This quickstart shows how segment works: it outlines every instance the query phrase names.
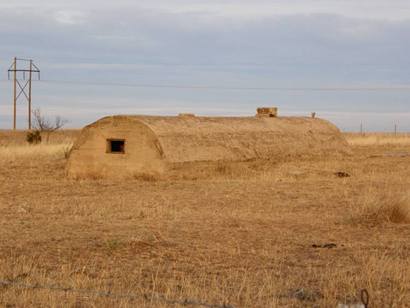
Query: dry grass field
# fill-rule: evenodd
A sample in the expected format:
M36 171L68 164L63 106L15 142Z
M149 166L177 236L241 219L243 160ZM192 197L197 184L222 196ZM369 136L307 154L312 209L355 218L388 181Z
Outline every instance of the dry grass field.
M60 133L57 137L51 137L49 145L31 146L24 145L24 136L2 131L0 139L0 306L9 307L182 307L186 299L219 305L228 304L234 307L335 307L340 303L360 303L360 289L366 289L370 297L369 307L410 307L410 135L346 135L352 147L352 154L343 158L306 158L302 161L275 161L186 165L177 166L170 175L162 178L142 177L124 181L94 180L71 181L65 177L66 154L77 132ZM187 301L185 306L195 307Z

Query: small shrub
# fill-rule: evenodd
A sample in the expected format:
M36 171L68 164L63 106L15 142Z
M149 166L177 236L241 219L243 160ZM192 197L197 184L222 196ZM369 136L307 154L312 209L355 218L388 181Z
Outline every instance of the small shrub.
M42 139L41 132L38 130L33 130L35 131L31 131L27 132L26 137L26 141L30 144L37 144L41 143Z
M375 214L376 214L376 218L381 218L390 222L395 223L410 223L410 197L403 197L399 198L397 197L396 199L388 200L388 203L384 203Z
M390 193L381 194L379 193L369 193L364 194L358 202L354 204L350 211L350 220L358 224L365 223L379 224L388 223L410 223L410 195L401 195Z

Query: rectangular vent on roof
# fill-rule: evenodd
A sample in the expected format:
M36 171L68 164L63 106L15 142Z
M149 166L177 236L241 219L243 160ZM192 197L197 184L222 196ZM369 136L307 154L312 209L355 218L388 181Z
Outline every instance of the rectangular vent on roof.
M278 113L278 108L276 107L259 107L261 108L257 108L257 112L256 116L259 117L277 117Z

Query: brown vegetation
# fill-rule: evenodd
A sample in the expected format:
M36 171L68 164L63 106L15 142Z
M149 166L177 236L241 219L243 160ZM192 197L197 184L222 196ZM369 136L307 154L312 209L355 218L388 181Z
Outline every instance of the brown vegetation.
M410 145L410 133L396 133L398 134L390 133L368 133L364 134L350 133L349 134L345 134L348 139L350 144L359 146L392 145L397 145L401 146Z
M408 196L410 184L410 157L402 154L410 152L408 141L373 145L356 136L348 136L348 140L354 144L352 156L297 160L284 158L278 161L249 161L240 163L220 162L213 164L178 163L169 175L153 178L144 174L125 181L95 179L76 181L65 178L66 153L73 134L61 135L59 141L31 147L4 137L8 133L0 132L0 280L12 281L18 285L0 287L0 305L8 307L137 307L174 307L155 294L160 293L167 299L185 300L191 298L211 303L228 303L237 307L334 307L339 303L358 303L360 289L368 289L371 307L406 307L410 301L410 225L408 219ZM77 292L38 288L25 289L19 284L71 288L84 291ZM126 295L141 295L141 297L104 297L84 290Z
M387 185L380 190L376 190L373 186L369 191L364 191L357 202L357 203L351 205L351 218L352 222L363 224L369 223L370 224L399 223L410 223L410 194L398 191L393 187Z

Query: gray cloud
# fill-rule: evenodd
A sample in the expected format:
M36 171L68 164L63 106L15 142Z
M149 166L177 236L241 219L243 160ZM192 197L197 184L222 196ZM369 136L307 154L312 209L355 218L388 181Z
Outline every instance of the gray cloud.
M165 0L153 0L149 1L127 0L108 1L94 0L72 0L68 2L65 0L37 0L34 2L31 0L20 0L17 2L8 2L0 3L0 8L23 9L28 9L36 11L53 10L110 10L119 8L126 11L143 9L160 12L177 13L197 13L234 18L243 18L247 19L271 16L286 15L331 14L336 14L350 17L372 19L393 20L408 19L410 15L410 6L407 0L395 0L394 3L384 0L301 0L297 1L279 0L256 0L252 1L244 0Z
M3 42L0 46L0 56L3 73L14 55L34 58L42 69L43 78L47 80L62 80L146 84L209 85L241 87L292 87L392 85L409 84L410 21L408 17L410 5L400 0L394 6L385 1L314 1L299 1L297 5L288 1L243 1L193 1L155 1L151 2L119 1L115 5L93 1L70 1L70 5L59 1L42 1L31 2L20 0L18 5L0 4L0 34ZM120 113L131 110L175 110L173 106L194 110L218 110L223 101L227 111L236 109L247 112L262 104L279 104L287 110L317 110L342 112L385 112L387 107L394 112L409 112L407 91L353 92L248 91L214 91L126 88L114 86L68 85L45 83L36 85L35 102L45 108L67 112L62 106L75 103L78 109L71 111L74 125L83 125L87 120L78 121L80 112L89 114L86 118L92 120L104 110L114 111L107 100L122 102L115 105ZM10 101L8 84L3 82L0 86L0 110Z

